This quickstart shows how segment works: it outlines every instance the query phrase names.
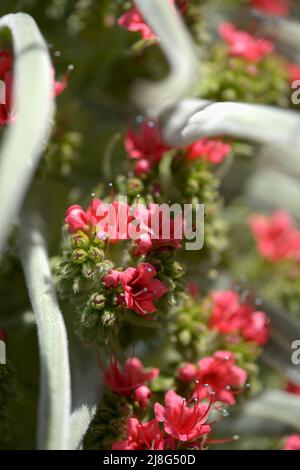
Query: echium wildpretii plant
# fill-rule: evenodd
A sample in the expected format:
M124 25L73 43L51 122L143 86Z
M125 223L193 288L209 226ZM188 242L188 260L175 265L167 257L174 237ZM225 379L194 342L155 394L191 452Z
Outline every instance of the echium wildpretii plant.
M288 355L281 343L289 344L286 335L290 325L284 324L283 333L265 311L263 298L277 302L296 315L299 301L299 229L286 212L251 216L247 225L248 210L242 222L238 210L244 199L232 205L231 178L237 178L233 193L243 195L243 179L232 162L247 154L252 172L261 150L234 137L240 122L225 137L205 127L192 142L175 146L168 132L171 119L186 101L196 101L196 111L204 104L209 121L210 102L254 103L248 126L260 126L258 116L263 104L274 105L288 116L290 84L300 77L299 67L284 58L284 49L257 30L254 19L261 21L259 11L272 17L290 15L290 0L224 0L221 12L219 0L167 0L172 14L182 19L191 34L199 60L194 86L178 93L175 85L170 107L166 110L158 100L145 106L137 83L135 99L141 108L128 110L127 92L138 75L161 80L167 70L160 48L166 53L170 44L152 30L138 7L143 1L101 1L77 2L75 7L52 0L45 0L45 15L63 26L62 37L68 36L79 51L75 72L69 80L68 71L60 82L56 81L51 60L39 76L50 102L74 80L64 95L47 148L45 135L53 116L49 110L42 118L43 106L33 106L34 128L38 128L40 117L34 110L41 109L41 122L46 122L39 155L45 150L45 155L34 177L35 161L23 168L27 181L32 177L32 186L19 226L20 257L34 314L28 310L27 289L22 300L9 309L5 326L33 331L36 323L42 359L40 363L41 374L38 447L128 450L202 450L220 444L236 445L232 429L243 425L247 410L269 418L276 402L276 412L281 407L271 394L271 405L264 396L254 398L247 409L247 402L270 381L294 395L284 399L286 415L274 413L279 421L295 423L294 408L285 405L300 394L299 380L293 383ZM14 86L21 86L14 60L24 56L16 49L16 58L9 48L0 49L0 78L5 84L5 103L0 105L0 125L4 131L19 120L18 107L12 101ZM14 393L14 368L0 363L0 447L11 423L7 418ZM35 396L37 371L26 371L22 399L34 415L37 401ZM41 214L47 214L50 253L54 253L52 279L42 231L32 213L40 207ZM295 433L282 442L283 431L279 440L266 439L262 445L295 450L300 447L300 436ZM190 232L200 227L204 232L204 245L195 251L187 249ZM14 260L4 278L18 290L18 262ZM282 376L265 367L272 348L276 353L272 359ZM11 165L17 173L16 156L31 147L25 146L17 152L10 151ZM49 53L43 42L40 48L27 46L34 54ZM20 178L15 178L9 186L8 202ZM45 206L38 201L43 184L47 202ZM58 254L59 235L63 210L62 244ZM76 158L82 141L86 158ZM72 101L68 99L76 85L80 91ZM198 219L199 204L204 206L203 219ZM31 438L27 441L20 438L21 446L31 446ZM31 4L35 17L38 1L32 0ZM63 317L56 298L55 285L59 294ZM18 209L7 212L15 221ZM62 54L54 49L51 54L57 60ZM100 376L102 380L101 395L96 385ZM99 166L99 148L104 165ZM36 345L33 341L30 347L35 355ZM231 415L229 425L221 421ZM5 333L0 330L0 340L5 340ZM34 394L34 406L27 398ZM93 371L95 357L99 368ZM196 100L181 100L184 95ZM165 25L171 37L172 27ZM190 213L181 212L186 205Z
M269 339L269 317L256 306L255 298L237 284L226 290L210 289L211 280L217 273L209 275L222 261L222 255L229 242L221 215L222 201L219 191L219 174L231 154L233 143L220 138L200 140L186 147L175 149L166 144L161 135L159 123L140 115L133 121L124 137L125 162L123 175L118 175L101 193L93 192L86 206L72 205L66 210L63 253L55 271L61 296L71 301L77 310L75 328L83 342L97 348L106 386L96 415L85 438L85 447L95 449L201 449L216 441L210 438L213 414L221 418L227 414L227 408L259 388L257 359L261 348ZM232 25L224 24L220 28L221 37L229 44L223 46L223 54L232 69L233 87L245 89L252 94L248 101L261 102L260 82L265 83L265 67L268 72L274 67L280 73L272 75L270 101L278 104L286 91L288 80L285 66L274 56L272 44L235 30ZM181 218L161 215L155 236L151 218L160 203L190 204L193 211L199 203L205 206L205 242L202 251L191 255L201 263L197 272L208 278L203 282L205 292L199 293L195 270L189 271L189 254L184 251L184 239L176 230L185 221ZM119 19L119 24L130 30L139 31L148 45L157 43L157 38L136 9L129 9ZM144 344L141 350L150 369L145 370L134 344ZM172 228L168 238L163 237L163 224L167 221ZM224 99L216 87L209 98ZM233 94L226 99L245 100L245 96ZM109 214L111 207L117 217L112 224ZM187 1L180 5L180 12L184 15ZM136 237L132 239L130 232L134 225ZM254 87L245 86L246 77ZM239 79L240 71L246 76Z

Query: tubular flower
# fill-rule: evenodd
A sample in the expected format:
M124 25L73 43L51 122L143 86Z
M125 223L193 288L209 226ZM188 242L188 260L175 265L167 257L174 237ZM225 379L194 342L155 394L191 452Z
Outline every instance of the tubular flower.
M236 403L234 395L240 392L245 384L247 379L247 374L245 370L235 364L235 356L231 353L227 351L218 351L211 357L202 358L198 363L198 369L195 377L198 383L193 396L200 397L205 397L207 394L207 388L202 386L208 384L211 391L214 392L214 399L232 405Z
M268 341L270 330L269 320L265 312L257 311L249 304L240 304L238 294L232 290L212 292L211 296L213 304L212 308L212 312L210 320L210 327L215 328L222 333L238 333L247 340L262 345Z
M165 438L164 433L160 431L158 422L154 419L148 422L142 423L138 419L134 418L128 418L126 425L126 440L114 443L111 450L164 450L166 442Z
M273 45L270 41L260 38L256 38L248 33L244 31L240 31L235 28L233 24L224 22L220 25L219 29L219 33L222 39L226 42L229 47L229 52L231 56L236 57L240 57L253 62L260 62L266 55L270 54L273 50Z
M169 149L163 141L158 128L153 121L143 121L139 126L137 130L130 128L127 133L124 140L124 146L129 158L138 160L136 168L136 174L148 173L146 172L158 164L165 152Z
M104 282L107 287L114 286L120 284L123 291L119 296L118 300L128 308L133 310L141 316L145 317L149 314L154 312L156 308L153 302L157 299L165 295L168 290L166 286L159 280L155 278L156 272L155 267L148 263L141 263L135 268L128 268L122 272L118 272L114 271L110 273L104 278Z
M296 229L290 215L284 211L276 211L271 216L255 215L251 216L249 223L252 234L254 236L257 246L257 248L261 256L272 262L288 259L299 259L300 255L300 231Z
M285 389L286 391L293 394L300 395L300 385L298 385L290 381L287 382Z
M190 162L201 158L213 164L217 164L221 163L231 150L231 146L225 143L220 139L211 139L205 138L197 141L192 144L188 147L187 154L187 158Z
M194 440L210 433L211 427L207 424L207 420L211 405L211 403L201 403L196 399L191 400L191 403L187 402L183 397L171 390L165 394L165 406L155 402L154 409L157 421L164 423L165 432L170 435L170 436L183 442Z
M159 375L159 369L155 368L151 369L149 372L145 372L142 362L137 357L132 357L126 361L123 371L121 370L118 362L114 358L112 361L109 369L104 370L104 376L106 384L117 394L125 396L130 396L140 388L145 385L145 383L150 381ZM138 394L142 399L143 390L138 392Z

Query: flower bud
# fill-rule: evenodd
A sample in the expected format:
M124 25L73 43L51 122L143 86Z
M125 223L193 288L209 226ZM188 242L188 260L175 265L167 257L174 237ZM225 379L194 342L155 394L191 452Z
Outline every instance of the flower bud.
M171 268L172 270L172 275L174 279L179 279L184 275L186 270L185 270L184 266L180 263L176 261L174 261Z
M139 178L129 178L127 184L127 194L130 196L136 196L142 192L144 188L144 186L142 182Z
M90 243L90 239L89 238L84 232L80 231L77 231L71 238L72 249L88 249Z
M107 327L112 326L115 322L116 318L114 313L113 311L105 310L102 315L101 318L101 319L103 326Z
M88 256L87 252L82 249L74 249L72 253L72 260L75 262L73 263L82 264L87 260Z
M104 306L106 298L101 294L96 293L92 295L90 299L90 303L93 308L97 310L101 310Z
M103 259L104 258L104 254L103 250L93 246L93 247L90 248L89 252L89 256L90 260L96 264L100 263Z
M134 396L135 400L139 403L140 407L143 408L147 406L149 398L151 397L152 393L150 389L145 385L140 385L134 392Z
M82 272L83 276L87 278L91 278L94 274L95 273L95 269L92 263L88 262L84 264L83 264L82 268Z

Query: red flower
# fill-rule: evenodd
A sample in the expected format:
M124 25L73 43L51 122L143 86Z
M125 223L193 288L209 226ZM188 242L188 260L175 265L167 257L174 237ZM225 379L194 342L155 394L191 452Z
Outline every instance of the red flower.
M197 368L192 364L191 363L187 363L185 364L179 368L178 372L178 376L179 380L185 382L189 382L195 380L197 372Z
M286 439L285 444L283 450L300 450L300 435L298 434L292 434Z
M223 143L221 139L211 139L205 138L197 141L190 145L187 150L188 151L187 156L188 160L193 161L202 158L207 161L213 164L217 164L221 163L231 150L231 145Z
M273 45L270 41L263 39L254 37L247 32L237 30L232 23L222 23L219 28L219 33L222 39L226 42L229 47L229 52L231 56L244 58L244 59L255 62L258 62L273 51Z
M249 222L251 230L256 242L258 250L261 256L272 262L287 259L299 259L300 255L300 231L296 230L293 222L289 214L284 211L275 211L270 217L259 215L255 215L251 217Z
M235 364L235 356L231 353L227 351L216 351L213 356L204 358L198 362L199 369L198 370L195 377L199 382L194 393L197 398L202 398L208 395L208 390L214 391L214 399L232 405L236 403L234 396L235 394L240 393L241 389L245 384L247 379L247 375L246 371ZM202 386L206 384L209 384L209 389Z
M143 39L156 39L156 35L145 21L139 10L135 7L130 10L121 16L118 21L118 24L123 27L129 31L135 32L139 32ZM178 3L179 10L181 14L185 11L188 5L188 1L181 2L180 0L175 2ZM174 6L175 0L167 0Z
M114 358L112 361L109 369L104 370L105 383L117 394L125 396L129 396L146 383L154 379L159 373L159 369L155 368L151 369L149 372L145 372L141 361L137 357L132 357L126 361L123 371L121 371L119 363Z
M224 291L213 292L211 296L213 302L211 318L210 319L210 327L215 328L222 333L238 333L246 339L246 340L255 342L262 345L266 343L269 337L269 322L268 318L264 312L256 311L250 304L240 304L238 295L235 291L226 290Z
M181 441L188 441L196 439L208 434L211 430L211 427L207 423L208 414L211 406L211 403L201 403L195 399L191 400L191 405L182 397L171 390L165 394L165 407L156 402L154 408L157 421L164 423L164 431L172 437Z
M285 390L290 393L297 394L295 395L300 395L300 385L297 385L290 381L287 382Z
M292 63L287 63L286 66L289 77L289 83L291 84L295 81L300 80L300 66L296 64Z
M136 173L140 174L150 169L159 163L164 153L169 149L162 140L159 130L153 121L144 121L139 126L137 131L130 128L125 136L124 143L126 151L131 159L137 159Z
M155 278L156 274L155 268L150 263L141 263L135 268L128 268L122 272L118 272L114 271L108 274L104 279L106 286L112 285L112 276L114 277L115 283L121 284L123 292L119 297L119 302L124 304L128 308L133 310L141 316L145 317L156 310L156 308L153 301L165 295L168 290L166 286L162 282Z
M135 400L139 403L140 407L142 408L146 407L152 394L150 388L145 385L141 385L135 390L134 395Z
M13 84L13 57L10 51L0 51L0 80L4 82L5 89L1 100L0 103L0 127L13 122L15 117L13 112L11 108L12 92ZM66 76L62 82L55 81L55 73L54 69L52 70L53 76L53 90L54 96L58 96L65 89L67 85L67 81Z
M80 230L84 230L85 231L89 229L89 221L87 216L85 212L80 205L72 205L67 209L66 213L65 222L68 226L69 232L71 233L75 233Z
M111 450L164 450L165 446L165 438L164 433L160 431L158 423L155 419L145 423L140 422L135 418L127 418L127 425L126 440L119 442L114 443Z
M257 9L268 15L284 16L288 16L290 11L291 5L291 4L290 0L251 0L251 5L252 7Z

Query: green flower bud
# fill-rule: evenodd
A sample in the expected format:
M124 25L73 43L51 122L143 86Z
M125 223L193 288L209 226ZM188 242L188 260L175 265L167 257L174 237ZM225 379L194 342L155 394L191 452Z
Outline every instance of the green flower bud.
M172 275L174 279L179 279L185 274L186 270L182 264L176 261L174 261L171 266L171 269Z
M91 278L94 274L95 273L95 269L92 263L88 262L84 264L83 264L82 268L82 272L83 276L87 278Z
M82 231L78 231L72 236L71 240L72 248L75 249L88 249L90 244L90 240L88 236L83 232Z
M111 326L115 323L116 319L115 313L113 311L105 310L102 315L101 317L101 321L103 325L103 326L107 327Z
M144 187L144 186L141 180L137 178L129 178L127 184L127 192L129 196L136 196L143 191Z
M102 249L97 248L97 247L94 246L90 248L89 253L89 258L96 264L97 264L102 261L104 257L104 253Z
M90 299L90 303L93 308L97 310L99 310L103 309L105 303L106 297L101 294L96 293L92 295Z
M192 337L191 339L191 335L190 331L186 330L182 330L179 334L178 336L179 340L182 345L187 346L190 344Z
M194 194L198 192L199 190L199 184L197 180L192 178L191 178L187 180L186 186L186 190L187 194Z
M78 264L82 264L87 260L88 256L87 252L82 249L75 249L72 253L72 259L74 263Z

